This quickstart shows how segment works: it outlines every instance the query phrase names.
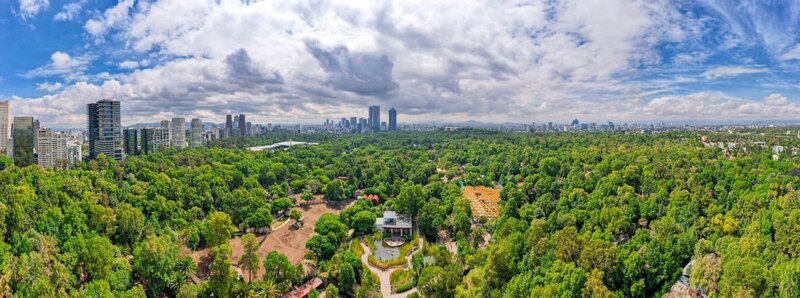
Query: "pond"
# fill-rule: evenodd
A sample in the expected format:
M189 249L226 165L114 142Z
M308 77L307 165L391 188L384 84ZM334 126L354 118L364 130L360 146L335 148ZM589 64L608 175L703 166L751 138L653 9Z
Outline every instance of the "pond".
M377 259L384 260L390 260L394 259L398 257L400 252L399 247L390 247L384 244L383 240L375 240L375 245L376 249L375 250L374 255Z

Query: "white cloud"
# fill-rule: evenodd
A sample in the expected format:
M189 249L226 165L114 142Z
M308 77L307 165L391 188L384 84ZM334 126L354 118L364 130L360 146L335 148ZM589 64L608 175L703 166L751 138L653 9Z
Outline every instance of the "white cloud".
M49 0L19 0L19 11L23 19L26 19L34 17L39 13L45 10L49 7Z
M800 45L796 45L795 47L780 56L781 60L800 60Z
M786 106L792 104L788 101L787 97L781 94L773 93L775 94L771 94L764 99L764 104L768 105L777 106Z
M60 89L61 89L62 85L60 82L57 82L52 84L48 82L44 82L44 83L37 84L37 88L38 90L42 90L50 92L54 92Z
M139 62L135 61L126 60L119 64L119 68L126 69L136 69L140 67L140 66Z
M67 21L75 19L79 15L85 0L69 3L63 6L61 11L54 16L54 20L61 21Z
M720 78L737 76L741 75L752 74L765 73L769 70L765 68L756 67L734 66L719 66L717 67L711 68L702 73L705 78L711 80Z
M134 0L121 0L114 6L108 9L100 16L89 20L84 26L87 32L94 37L98 41L103 40L106 33L117 26L126 21L130 18L129 14L134 5ZM176 15L180 15L181 13L172 12Z
M754 100L730 96L720 92L700 92L691 94L678 96L667 96L656 98L639 110L639 114L646 117L654 117L665 120L700 121L739 121L769 119L777 120L796 119L796 115L800 112L800 105L789 101L786 97L780 94L772 94L761 100Z
M686 65L699 64L705 62L709 58L710 54L706 52L694 52L690 53L683 53L673 56L673 63L681 65Z
M427 120L442 117L455 120L471 118L486 121L536 121L559 119L603 120L650 115L642 111L647 104L642 98L670 91L683 80L679 76L657 86L629 79L647 67L664 63L656 47L664 42L675 43L698 39L704 32L698 22L685 18L670 0L579 0L518 2L476 1L293 1L176 0L127 2L123 1L90 19L84 26L88 35L97 41L120 42L114 46L145 60L137 61L114 58L120 69L137 69L131 72L84 75L96 83L76 82L47 97L26 100L43 113L59 111L52 119L62 125L82 126L84 119L72 118L62 105L64 101L76 106L70 111L81 115L84 103L107 95L122 100L126 123L153 121L155 117L174 115L219 117L208 122L220 122L225 111L248 112L256 122L315 122L324 117L363 116L366 105L373 104L397 108L405 119ZM672 59L677 63L698 63L707 59L706 53L690 52ZM741 69L716 69L702 75L714 78L741 74Z
M56 51L51 56L51 62L41 67L25 72L21 77L28 78L60 76L68 80L75 80L80 79L84 76L84 72L87 68L89 63L89 57L73 57L67 53Z

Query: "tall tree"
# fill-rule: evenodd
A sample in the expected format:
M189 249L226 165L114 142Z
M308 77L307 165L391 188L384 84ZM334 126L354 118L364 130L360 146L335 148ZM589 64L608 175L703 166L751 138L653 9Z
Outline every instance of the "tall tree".
M230 239L231 234L234 230L234 227L231 222L231 218L225 213L221 212L213 212L210 217L208 225L209 233L207 237L209 245L213 247L216 246L228 243Z
M259 257L256 253L258 247L258 243L254 234L249 233L242 237L242 240L244 248L244 252L239 261L240 265L243 269L247 270L248 276L249 281L252 281L253 272L257 271L260 265Z
M217 297L229 297L232 289L235 278L235 273L231 269L231 257L232 251L230 246L226 244L222 244L211 249L210 254L212 258L212 262L209 274L209 290Z

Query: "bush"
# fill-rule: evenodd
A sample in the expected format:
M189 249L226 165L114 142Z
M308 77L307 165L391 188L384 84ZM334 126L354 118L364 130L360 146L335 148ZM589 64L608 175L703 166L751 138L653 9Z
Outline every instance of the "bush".
M401 293L409 290L413 288L414 286L414 284L409 282L409 283L404 284L400 285L395 288L394 293ZM410 295L407 297L411 297Z
M394 270L390 275L390 281L391 285L402 285L407 284L412 282L413 273L411 271L407 271L401 268Z
M405 258L398 258L391 260L387 261L383 261L378 259L373 256L369 256L368 258L368 262L375 267L384 270L394 267L401 266L403 266L407 264L407 262Z
M365 252L363 247L360 243L359 239L353 239L351 242L351 249L355 255L356 257L360 259Z

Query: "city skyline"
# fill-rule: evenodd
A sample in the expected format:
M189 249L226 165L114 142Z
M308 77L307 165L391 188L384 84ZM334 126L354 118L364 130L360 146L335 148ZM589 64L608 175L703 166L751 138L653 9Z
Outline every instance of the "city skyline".
M54 128L82 128L82 106L105 97L122 101L125 126L153 119L211 119L234 111L247 114L247 120L256 123L311 123L355 115L366 105L396 106L406 123L477 121L499 123L512 119L517 122L567 121L575 117L594 122L687 121L724 122L770 120L797 120L800 109L800 72L800 2L741 1L737 5L716 1L535 1L503 4L490 1L421 3L380 1L363 2L331 1L314 6L302 1L272 2L234 1L197 2L184 0L141 2L129 0L108 3L23 0L0 8L0 43L11 46L0 47L0 100L11 100L14 114L46 119Z

